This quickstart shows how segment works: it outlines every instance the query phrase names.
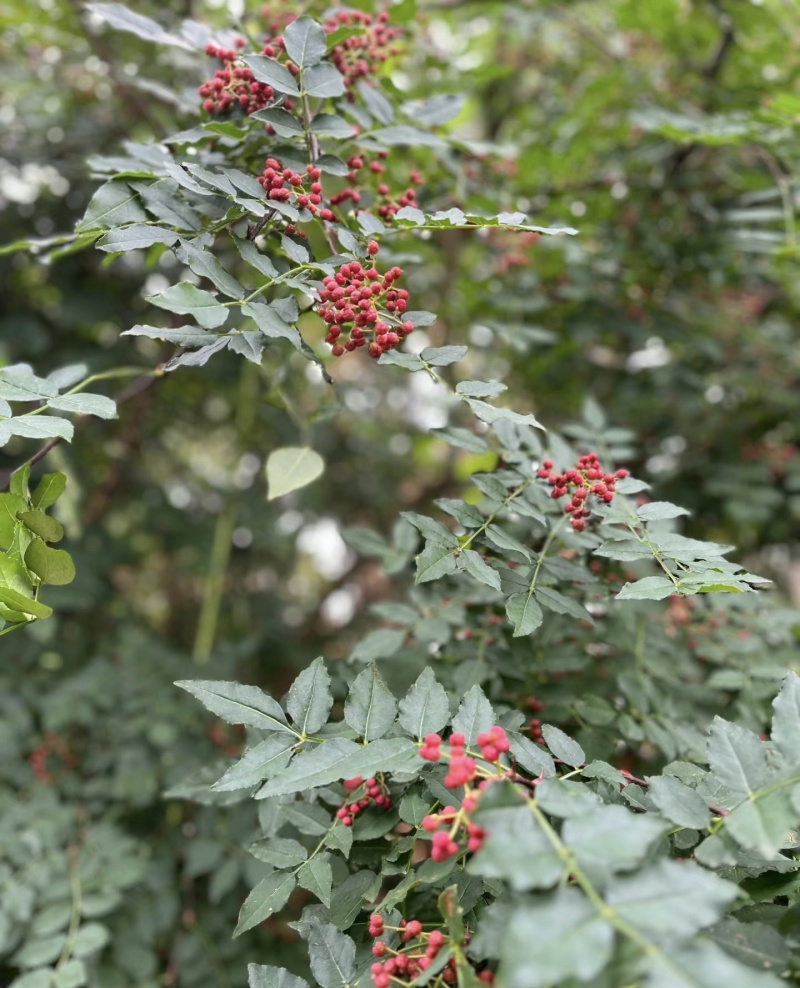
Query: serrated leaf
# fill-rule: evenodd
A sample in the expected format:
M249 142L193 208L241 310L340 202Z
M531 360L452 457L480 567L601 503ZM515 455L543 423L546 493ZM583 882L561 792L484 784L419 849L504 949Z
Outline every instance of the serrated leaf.
M431 668L426 667L409 690L405 697L399 702L399 721L402 727L414 737L421 739L427 734L440 732L447 724L450 714L449 702L446 691L438 682Z
M589 982L602 971L611 957L615 930L577 890L569 888L539 899L534 903L526 903L513 911L502 935L498 981L505 988L547 988L573 977L582 982ZM532 944L531 933L535 930L535 950Z
M73 437L74 428L71 422L65 419L48 415L24 415L0 421L0 445L5 444L11 436L19 436L27 438L39 439L62 438L70 442Z
M101 186L94 194L83 217L75 228L77 232L95 229L103 229L108 230L129 223L141 222L147 219L146 213L140 204L137 196L125 182L111 181Z
M356 972L356 947L354 941L332 924L322 922L315 917L304 930L301 925L301 933L308 944L311 970L321 988L343 988L353 982Z
M543 724L541 730L546 744L554 756L574 768L582 766L587 759L581 746L558 728L548 724Z
M476 580L480 583L490 586L499 591L501 587L500 577L498 572L490 567L484 560L479 553L473 550L465 550L460 553L459 562L468 573Z
M221 305L215 295L199 288L188 282L181 282L156 295L146 297L148 301L163 309L180 314L187 314L195 318L200 325L208 329L216 328L222 325L228 317L229 310Z
M273 776L277 772L281 771L289 762L292 750L298 742L294 735L282 731L272 734L245 752L241 758L227 770L224 774L212 787L213 791L226 792L250 788Z
M730 811L724 818L725 831L731 835L742 847L756 851L766 858L774 857L786 843L788 832L797 826L798 814L791 804L787 790L777 790L753 798L744 800Z
M264 730L288 732L294 736L286 721L285 715L279 704L272 698L256 687L227 681L184 680L174 683L197 698L205 707L228 723L235 724L242 724Z
M519 425L526 425L545 431L545 429L532 414L521 414L509 409L496 407L478 399L466 398L467 403L479 419L490 426L501 420L506 420Z
M540 828L526 804L518 807L505 807L480 811L476 815L476 823L488 833L481 848L467 866L468 873L480 875L485 878L499 878L505 880L513 889L520 890L552 888L564 874L565 864Z
M492 707L480 686L476 684L465 694L452 721L452 728L453 732L462 734L466 737L468 746L474 746L479 734L487 731L497 723L496 716Z
M283 968L265 965L248 964L248 988L309 988L308 982Z
M701 796L694 790L673 776L663 775L649 778L649 794L663 815L672 822L682 827L703 830L708 826L711 820L711 814Z
M296 65L302 69L317 65L326 54L326 36L322 27L310 17L303 16L290 23L283 32L283 38L287 55Z
M202 347L217 340L217 335L199 327L190 325L174 328L165 328L139 324L125 331L121 335L143 336L152 339L163 340L180 347Z
M542 606L554 612L571 616L577 620L594 624L594 620L586 609L571 598L549 587L540 586L535 589L536 598Z
M514 626L513 637L519 637L527 635L539 628L543 621L543 614L541 608L532 593L527 592L512 595L506 602L506 614Z
M429 365L436 367L447 366L463 359L467 352L468 347L459 345L450 345L445 347L434 348L430 347L423 350L420 354L420 358Z
M379 658L388 658L395 654L402 645L406 637L406 632L395 629L376 629L365 636L354 648L349 658L356 662L371 662Z
M789 765L800 764L800 675L794 672L788 672L779 693L773 702L773 716L771 734L772 741Z
M469 381L461 381L456 386L456 393L465 397L483 398L488 397L496 397L507 390L507 385L497 382Z
M708 752L709 762L713 773L717 780L738 794L751 793L765 785L768 779L766 755L763 743L752 731L716 716L709 731Z
M175 253L179 260L188 265L194 273L211 281L215 287L229 297L236 299L242 299L245 294L245 289L233 276L228 273L210 249L204 249L189 241L182 240L180 246Z
M266 472L268 492L267 496L268 500L273 500L306 486L321 476L325 468L325 463L321 456L309 447L285 447L270 452L266 465Z
M51 399L48 403L50 407L62 411L94 416L105 419L112 419L117 417L117 409L116 402L106 396L82 392Z
M295 79L288 70L274 59L263 55L244 56L242 60L251 70L256 80L269 85L278 92L292 96L298 96L300 92L299 87Z
M768 972L754 970L741 964L714 944L707 941L698 940L689 944L679 945L666 951L654 951L648 958L647 988L781 988L787 983L778 976Z
M233 937L238 936L262 922L285 905L296 885L295 875L290 872L277 871L266 876L250 892L241 908Z
M276 868L284 870L297 867L307 860L308 854L306 849L300 842L293 839L271 837L253 843L247 848L248 852L258 860L272 865Z
M312 734L326 724L333 704L333 697L330 687L330 678L323 659L319 657L297 677L290 688L285 701L286 709L295 726L302 735Z
M338 97L345 93L345 80L341 73L331 63L322 63L305 70L302 77L303 92L308 96L320 98Z
M397 702L380 675L375 664L371 663L353 680L344 708L344 717L346 722L359 736L368 742L384 736L393 725L397 711Z
M331 893L333 878L329 854L322 853L311 858L302 865L297 874L297 881L300 886L312 892L328 909L331 904Z
M647 600L661 600L676 593L676 588L674 583L666 577L650 576L634 582L626 583L616 595L616 599Z
M667 520L682 516L689 515L688 510L668 502L651 502L640 506L636 509L638 517L643 521Z
M298 330L287 322L274 306L266 303L253 302L242 305L242 312L253 319L261 332L268 338L274 339L283 338L289 341L299 350L302 346L302 341Z
M96 15L112 27L135 35L150 42L184 49L194 53L195 47L182 37L166 31L155 21L120 4L114 3L87 3L84 8Z
M297 755L280 777L268 781L260 792L260 798L299 792L357 776L368 777L379 771L389 772L402 767L416 764L417 749L415 744L408 738L383 738L364 746L343 738L334 738Z
M718 920L738 894L737 886L692 863L663 860L633 875L615 879L608 887L606 898L618 916L639 931L659 936L688 937Z
M581 867L592 876L605 876L618 871L628 871L642 864L650 848L668 828L668 824L653 815L637 815L622 806L606 806L597 807L579 815L569 817L563 826L562 839L572 851Z
M352 137L355 132L355 128L342 117L332 114L317 114L312 121L311 131L318 136L323 137L331 137L341 139L346 139Z
M41 539L37 538L30 544L25 552L25 566L38 576L42 583L52 585L65 585L71 583L75 577L75 568L71 557L67 551L50 548Z
M178 239L178 234L171 230L153 225L135 224L130 226L112 229L97 241L96 246L99 250L110 253L120 253L149 247L157 243L172 246Z
M456 568L456 561L452 548L442 545L427 544L425 548L416 558L416 577L415 581L417 584L427 582L455 572Z

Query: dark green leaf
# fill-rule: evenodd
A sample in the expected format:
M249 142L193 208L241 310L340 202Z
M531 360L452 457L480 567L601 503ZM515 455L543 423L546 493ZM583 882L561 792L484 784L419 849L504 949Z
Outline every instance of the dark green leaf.
M711 769L718 781L734 791L742 794L755 791L766 784L768 777L765 748L757 735L743 727L715 717L709 733L708 754Z
M541 625L543 620L543 614L541 608L531 592L514 594L506 601L506 614L514 626L513 636L518 637L529 635Z
M37 538L28 547L25 553L25 564L44 584L57 585L63 585L71 583L75 577L75 567L68 552L47 547L42 540Z
M284 31L283 36L287 55L296 65L303 69L317 65L326 53L326 37L323 28L311 18L305 16L297 19L288 25Z
M650 784L648 790L653 801L666 818L682 827L704 830L710 824L711 814L702 798L698 793L673 776L664 775L652 777L648 780Z
M295 679L286 697L285 707L297 730L304 736L315 733L327 722L333 703L333 697L330 687L330 678L323 660L320 656Z
M265 876L250 892L241 908L233 937L238 936L262 922L285 905L296 884L294 873L278 871Z
M363 739L368 742L384 736L393 725L397 711L397 702L381 677L375 665L371 663L353 680L344 708L344 717L347 724Z
M192 681L179 681L175 684L197 698L204 706L227 722L233 724L242 724L264 730L293 733L288 726L283 710L275 700L254 686L243 685L235 682L190 680Z
M405 697L399 702L399 721L402 727L414 737L421 739L427 734L440 732L447 724L450 714L449 702L445 690L437 681L431 667L426 667L409 690Z
M304 71L302 78L303 91L307 96L321 98L335 97L343 95L345 91L345 83L344 78L338 70L331 63L322 63Z
M222 306L214 295L187 282L182 282L157 295L147 297L148 301L161 308L175 313L192 315L203 327L209 329L217 328L222 325L228 317L228 309Z
M554 756L574 768L582 766L587 759L581 746L558 728L545 723L542 727L542 732L545 742Z
M97 242L96 247L100 250L111 253L120 253L132 250L146 248L158 243L170 246L178 240L178 234L173 231L162 227L138 224L125 227L112 229Z

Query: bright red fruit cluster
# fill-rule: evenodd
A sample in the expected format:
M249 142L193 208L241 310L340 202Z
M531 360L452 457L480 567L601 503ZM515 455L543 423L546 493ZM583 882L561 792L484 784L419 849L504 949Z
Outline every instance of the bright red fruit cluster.
M356 155L350 158L347 163L349 168L348 177L349 185L332 199L332 205L349 199L356 205L361 199L361 193L351 186L359 181L363 188L366 184L363 177L365 173L374 180L375 205L373 208L384 222L391 224L393 216L405 206L416 206L416 190L411 186L424 184L424 179L419 171L412 171L409 178L410 186L397 198L383 177L387 167L382 163L388 156L387 152L381 151L375 159L369 160L363 155Z
M394 284L403 273L399 267L392 267L382 276L375 267L365 268L356 260L342 265L336 275L323 278L323 288L319 293L318 312L329 328L325 341L332 345L332 354L337 357L348 351L367 345L370 356L377 359L381 354L390 350L415 329L413 323L401 319L407 308L409 294L406 290L394 288ZM379 248L374 240L368 246L369 255L375 256ZM343 334L347 334L349 338L342 344Z
M403 947L398 951L379 939L373 946L372 952L375 957L388 959L371 964L370 972L375 988L388 988L392 985L410 985L425 971L429 969L447 943L444 933L438 928L425 933L421 922L415 919L401 921L399 927L386 927L382 915L375 913L370 918L368 930L370 936L378 938L388 931L397 931ZM438 976L447 984L455 984L457 980L455 958L451 957ZM494 973L487 970L478 975L480 981L491 985Z
M553 460L544 460L536 476L547 481L553 488L551 497L556 500L571 493L571 499L564 509L566 513L571 515L571 524L574 530L580 532L585 529L586 521L591 514L588 502L590 494L601 502L610 504L614 500L616 480L628 477L628 471L623 469L610 473L604 472L597 454L593 452L580 457L575 468L571 468L562 474L554 471Z
M203 109L208 113L225 114L237 106L249 115L271 105L275 99L275 92L271 86L257 81L251 70L239 60L239 51L232 49L225 49L211 43L206 46L205 52L208 56L219 60L224 66L216 71L213 78L205 82L197 90L203 99ZM242 48L245 44L244 39L237 39L237 47ZM297 71L296 67L287 64L288 69ZM284 104L289 109L291 104L287 100ZM261 54L268 53L266 47Z
M373 803L381 809L387 810L392 807L392 800L382 787L380 782L375 778L371 778L364 781L360 776L344 781L343 785L348 795L352 795L363 787L363 793L361 797L350 802L345 802L337 811L336 816L345 827L351 827L356 817Z
M351 87L356 80L375 74L383 63L391 56L399 54L399 48L393 43L403 36L401 31L388 25L389 15L383 11L376 17L354 9L353 11L341 11L328 18L323 25L326 33L332 33L343 27L363 27L363 31L346 39L331 50L331 60L344 77L346 86Z
M306 176L283 167L279 161L273 158L268 158L263 173L257 179L267 193L267 198L272 201L287 202L294 196L294 202L299 208L303 208L329 222L333 222L337 219L331 210L322 206L321 169L310 164L306 166ZM310 187L306 190L305 181L310 180ZM294 228L287 228L287 232L294 233Z

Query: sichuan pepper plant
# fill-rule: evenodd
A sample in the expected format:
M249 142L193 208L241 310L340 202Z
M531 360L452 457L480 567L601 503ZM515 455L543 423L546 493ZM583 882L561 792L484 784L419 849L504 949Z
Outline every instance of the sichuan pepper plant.
M122 335L165 344L149 376L160 379L232 354L291 376L302 356L334 389L341 361L362 361L383 383L421 373L436 386L449 420L434 433L444 448L481 457L481 465L436 501L429 514L401 511L391 539L357 525L345 532L349 546L408 579L397 596L374 607L381 624L355 644L346 662L313 661L282 697L227 679L180 679L179 684L221 721L247 731L245 748L216 746L236 760L169 788L169 797L250 806L253 824L246 848L260 874L240 908L235 938L280 918L308 947L303 977L264 959L249 966L249 988L496 984L501 988L776 986L799 978L797 825L800 820L800 683L791 649L795 621L763 601L765 580L726 558L733 548L680 534L683 507L663 500L625 467L635 436L611 426L591 399L579 424L548 430L502 382L481 379L478 364L456 331L432 345L414 343L438 315L415 305L414 243L442 231L473 237L548 237L558 250L574 229L534 225L520 212L470 210L455 192L472 156L466 143L440 129L460 112L460 101L438 96L407 106L381 77L414 39L392 23L392 8L311 15L279 5L246 22L246 30L205 43L213 68L197 90L196 122L156 145L128 143L124 154L91 159L101 183L71 241L74 249L94 245L111 259L142 249L152 261L171 251L181 279L148 296L148 318ZM38 584L66 582L67 564L47 543L59 541L59 525L43 513L64 481L48 474L31 490L23 468L6 496L5 552L18 583L1 598L9 631L46 616ZM68 404L86 383L38 378L24 365L1 372L41 403L32 414L7 414L2 426L18 435L69 439L67 426L35 414L41 408L114 414L96 395ZM267 464L268 496L279 498L313 483L325 467L317 450L305 445L273 449ZM89 11L119 28L186 52L197 30L174 34L117 4L88 4ZM13 983L19 988L85 983L89 976L65 947ZM70 761L70 749L49 736L31 769L41 783L53 783L51 760ZM743 631L765 646L755 654L730 648Z

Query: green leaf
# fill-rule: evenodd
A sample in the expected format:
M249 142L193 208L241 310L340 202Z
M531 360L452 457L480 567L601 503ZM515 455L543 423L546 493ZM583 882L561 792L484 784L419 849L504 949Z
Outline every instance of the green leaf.
M477 398L496 397L507 390L507 385L497 382L467 381L461 381L456 386L456 393L462 396Z
M241 908L233 937L238 936L262 922L285 905L296 885L296 879L294 873L278 871L266 876L252 889Z
M397 702L381 677L375 665L371 663L353 680L344 708L344 717L346 722L359 736L368 742L384 736L390 729L394 723L397 710Z
M421 739L427 734L440 732L447 725L450 715L450 708L446 691L438 682L431 668L426 666L406 695L399 703L399 724L414 737Z
M487 731L498 722L492 707L480 686L476 684L465 694L460 703L451 725L453 732L460 733L466 737L468 746L475 745L478 735Z
M447 144L439 137L429 132L407 125L400 125L374 130L370 136L379 143L387 146L406 145L413 147L424 146L439 148L444 148Z
M317 65L326 54L326 36L322 27L310 17L303 16L289 24L283 32L283 36L287 55L296 65L303 69Z
M527 636L540 627L543 621L543 614L541 608L531 592L526 592L513 595L506 601L506 613L509 619L514 624L513 637Z
M650 777L648 791L653 801L664 816L672 822L682 827L703 830L708 826L711 820L711 814L701 796L694 790L673 776L663 775Z
M66 476L62 473L56 472L43 475L40 480L31 497L31 502L34 508L45 509L53 505L60 497L66 487Z
M242 61L251 69L256 80L269 85L278 92L292 96L297 96L301 93L298 85L291 73L282 65L270 57L259 55L243 57Z
M781 971L790 960L791 953L786 943L776 929L761 922L742 922L732 917L727 917L709 931L709 936L728 953L752 969L765 971L774 970Z
M664 937L688 937L718 920L738 894L737 886L692 863L662 860L656 864L633 875L615 879L608 887L606 899L621 919L643 933Z
M323 659L319 657L295 679L286 697L285 707L296 728L304 736L315 733L327 722L333 703L333 697L330 687L330 678Z
M467 352L468 347L459 345L451 345L437 348L427 348L422 351L419 356L426 363L431 366L438 367L447 366L463 359Z
M30 414L0 421L0 445L5 444L10 436L20 436L28 438L41 439L62 438L70 442L73 437L74 429L72 423L65 419L48 415L34 415Z
M350 656L351 661L362 662L371 662L379 658L388 658L395 654L404 643L407 632L394 629L376 629L365 636L354 648Z
M578 620L594 624L594 620L587 610L571 598L549 587L540 586L535 589L536 598L542 606L554 612L571 616Z
M18 513L23 512L28 506L26 498L14 493L0 494L0 549L6 550L11 547L19 523L18 518Z
M258 860L270 864L277 868L282 869L294 868L307 860L308 854L306 849L300 842L293 839L270 837L251 844L246 850Z
M306 926L299 924L302 936L308 941L310 965L313 974L321 988L343 988L354 981L356 972L356 947L354 941L332 924L323 922L315 917Z
M161 308L175 313L191 315L202 326L208 329L218 328L227 320L229 310L219 303L216 296L187 282L181 282L156 295L146 297L148 301Z
M294 734L288 726L285 715L278 702L254 686L243 685L235 682L218 681L185 680L174 683L198 699L205 707L228 723L235 724L242 724L264 730L288 732Z
M709 731L708 756L711 769L717 780L737 793L750 793L764 786L768 780L765 746L752 731L716 716Z
M480 400L467 398L467 403L472 409L475 415L482 421L490 425L502 420L506 420L519 425L527 425L545 431L544 426L531 414L521 414L505 408L498 408Z
M677 592L674 583L666 577L656 576L650 576L624 585L616 596L616 599L653 600L661 600Z
M58 542L63 538L64 532L63 526L55 519L49 516L39 509L21 511L18 516L20 521L33 533L46 542Z
M476 813L476 823L488 833L480 850L470 861L467 868L469 873L480 875L485 878L499 878L505 880L513 889L520 890L551 888L558 882L565 870L565 864L547 837L541 830L527 805L481 810Z
M231 298L240 299L244 297L245 291L242 285L232 276L225 269L209 249L198 248L194 243L182 239L180 246L175 253L179 260L188 265L194 273L211 281L219 291Z
M172 246L178 239L178 233L162 227L140 224L135 224L130 226L112 229L98 240L96 245L97 249L111 253L120 253L132 250L146 248L158 243Z
M587 759L581 746L558 728L548 724L543 724L541 730L546 744L554 756L574 768L582 766Z
M274 450L269 454L266 465L266 474L268 490L267 496L268 500L273 500L306 486L321 476L325 468L325 463L321 456L312 449L307 447L285 447Z
M31 466L30 462L26 462L22 467L12 472L9 481L9 490L11 494L24 499L27 499L29 495L29 486Z
M741 964L714 944L707 941L697 941L690 944L677 946L666 951L656 951L649 955L647 961L648 971L647 988L780 988L787 983L779 976L766 972L757 972Z
M164 340L177 346L191 348L205 346L217 340L216 335L198 327L189 325L175 328L165 328L139 324L125 331L121 335L143 336L152 339Z
M292 750L298 742L294 735L282 731L271 734L262 741L246 751L240 759L226 771L224 775L211 787L215 791L233 791L250 788L273 776L277 772L282 771L289 762Z
M29 615L37 619L45 619L52 615L53 609L7 586L0 586L0 604L4 604L13 611Z
M44 584L55 585L65 585L71 583L75 577L75 567L68 552L47 547L41 539L37 538L30 544L25 552L25 564Z
M320 98L337 97L343 95L345 91L345 80L341 73L331 63L323 63L307 69L302 75L303 93L308 96Z
M283 108L277 107L272 107L250 114L250 117L269 124L275 131L278 136L284 138L301 137L304 133L302 124L296 117Z
M357 776L368 777L379 771L388 772L417 765L417 746L407 738L383 738L363 746L342 738L334 738L296 755L286 770L278 777L267 782L259 794L261 798L299 792Z
M684 508L680 507L669 502L651 502L640 506L636 509L638 517L645 522L651 521L672 519L680 516L689 515L689 511Z
M579 815L569 817L563 826L562 839L575 855L581 868L593 876L603 877L617 871L627 871L643 863L650 848L667 829L668 825L653 815L638 815L622 806L605 806L597 807Z
M593 811L601 805L599 796L586 785L571 779L565 779L558 777L544 778L537 788L536 798L541 808L551 816L568 819L576 816L581 817Z
M266 965L248 964L248 988L309 988L308 982L284 969Z
M390 350L382 354L379 359L379 363L383 366L388 365L399 366L411 372L417 372L425 369L423 364L418 355L396 350Z
M431 581L453 573L456 569L456 561L452 548L442 545L428 544L425 548L416 558L416 577L415 581L417 584Z
M757 794L755 798L744 800L723 818L725 829L742 847L753 850L767 858L774 857L786 842L788 832L796 827L799 814L793 809L787 790L777 790L761 796Z
M490 567L479 553L473 550L463 550L459 556L459 563L470 575L480 583L490 586L499 591L501 587L500 577L498 572Z
M341 139L346 139L351 137L355 134L355 129L353 125L347 122L344 118L337 115L323 113L315 116L312 122L311 129L312 133L320 137L331 137Z
M779 693L773 702L774 711L771 734L772 741L787 763L793 765L800 763L800 675L794 672L788 672Z
M130 9L122 4L110 3L87 3L84 8L96 15L111 26L117 29L131 33L145 40L155 43L184 49L194 53L196 47L183 38L166 31L157 22Z
M412 512L401 512L401 517L415 527L425 537L426 542L451 548L458 548L459 540L452 532L439 522L427 516Z
M329 854L323 853L311 858L302 865L297 874L297 881L300 886L310 891L328 908L331 904L331 893L333 878Z
M72 947L72 954L77 957L86 957L98 952L107 944L110 938L110 933L108 927L96 922L90 922L80 926L75 937Z
M76 227L78 233L94 229L103 229L108 230L125 224L145 221L147 217L136 195L125 182L111 181L101 186L94 194L83 217Z
M261 332L267 337L273 339L283 338L289 340L299 350L302 346L302 341L298 330L289 324L274 307L268 304L257 302L251 302L242 306L242 312L253 319Z
M567 888L550 895L537 898L535 903L526 903L514 910L502 936L498 981L505 988L547 988L573 977L582 982L589 982L602 971L611 958L615 930L576 889ZM535 943L531 938L535 930Z
M117 409L116 402L103 395L81 392L52 399L48 402L49 407L62 411L86 415L92 415L105 419L113 419L117 417Z

